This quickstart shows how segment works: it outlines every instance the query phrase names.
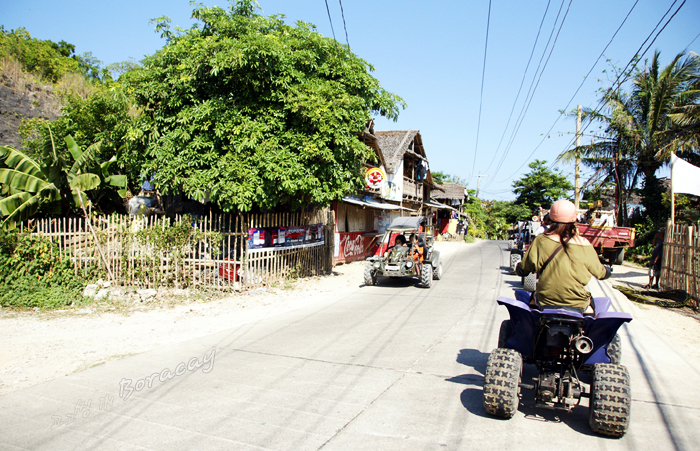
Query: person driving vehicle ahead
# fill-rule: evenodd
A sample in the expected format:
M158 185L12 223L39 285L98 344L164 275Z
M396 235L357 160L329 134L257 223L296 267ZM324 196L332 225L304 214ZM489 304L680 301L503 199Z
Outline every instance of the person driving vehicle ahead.
M539 308L550 306L562 307L578 311L585 314L594 314L591 294L585 288L592 276L602 280L610 276L612 270L600 263L597 253L589 241L579 235L575 224L576 218L576 209L572 202L562 199L553 203L549 215L550 226L547 231L536 237L521 263L517 266L516 271L521 277L536 271L539 275L536 291L530 304Z

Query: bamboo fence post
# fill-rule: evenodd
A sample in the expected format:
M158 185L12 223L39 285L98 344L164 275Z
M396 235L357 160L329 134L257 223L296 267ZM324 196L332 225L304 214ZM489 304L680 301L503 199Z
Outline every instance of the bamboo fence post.
M685 289L686 293L690 293L690 278L694 276L692 270L692 253L693 236L694 228L690 225L687 229L687 242L686 261L685 270L686 274L685 281Z

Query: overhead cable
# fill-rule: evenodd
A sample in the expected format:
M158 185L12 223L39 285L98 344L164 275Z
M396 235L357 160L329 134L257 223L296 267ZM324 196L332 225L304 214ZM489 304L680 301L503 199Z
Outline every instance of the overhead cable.
M483 94L485 75L485 71L487 55L488 41L490 22L491 4L491 0L489 0L489 5L487 19L486 36L485 43L484 56L482 70L482 76L480 98L478 117L477 129L473 163L472 172L474 172L474 166L475 168L477 154L479 137L481 116L483 99Z

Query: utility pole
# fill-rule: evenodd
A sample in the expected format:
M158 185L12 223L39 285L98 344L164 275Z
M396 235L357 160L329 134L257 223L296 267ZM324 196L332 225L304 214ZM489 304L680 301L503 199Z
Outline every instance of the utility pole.
M577 151L576 149L575 172L575 207L578 211L579 208L580 188L580 153L578 149L580 146L581 128L582 108L580 104L577 107L576 138L576 143Z
M488 175L482 175L479 171L479 174L477 175L471 174L468 176L473 177L478 177L477 182L476 197L479 198L479 191L480 181L481 177L488 177Z

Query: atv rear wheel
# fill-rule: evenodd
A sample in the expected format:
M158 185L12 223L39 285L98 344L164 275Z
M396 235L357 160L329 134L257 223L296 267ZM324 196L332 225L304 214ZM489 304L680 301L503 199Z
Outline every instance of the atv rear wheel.
M517 410L519 402L519 387L522 365L522 357L516 350L499 348L492 351L487 362L483 391L483 403L487 413L504 418L511 418Z
M516 274L516 270L517 264L521 262L522 258L521 254L515 253L511 253L510 256L510 272L511 276Z
M425 288L430 288L432 283L433 275L433 269L431 263L424 263L421 268L420 280L422 284Z
M631 406L631 395L629 374L625 366L620 365L599 363L594 365L593 378L591 385L589 416L589 424L592 430L599 434L615 437L622 437L628 429Z
M365 267L364 274L364 281L366 286L370 286L377 285L377 274L374 268L373 262L368 262Z
M527 292L532 292L536 291L537 279L537 274L535 273L530 273L529 275L523 278L523 282L524 290L529 291Z
M621 341L618 333L613 338L607 348L607 354L610 359L610 364L620 364L621 360Z
M438 259L437 266L433 268L433 279L436 280L440 280L442 276L443 272L442 261Z
M498 348L506 348L506 342L509 337L513 334L513 328L511 320L504 320L501 324L499 332Z

